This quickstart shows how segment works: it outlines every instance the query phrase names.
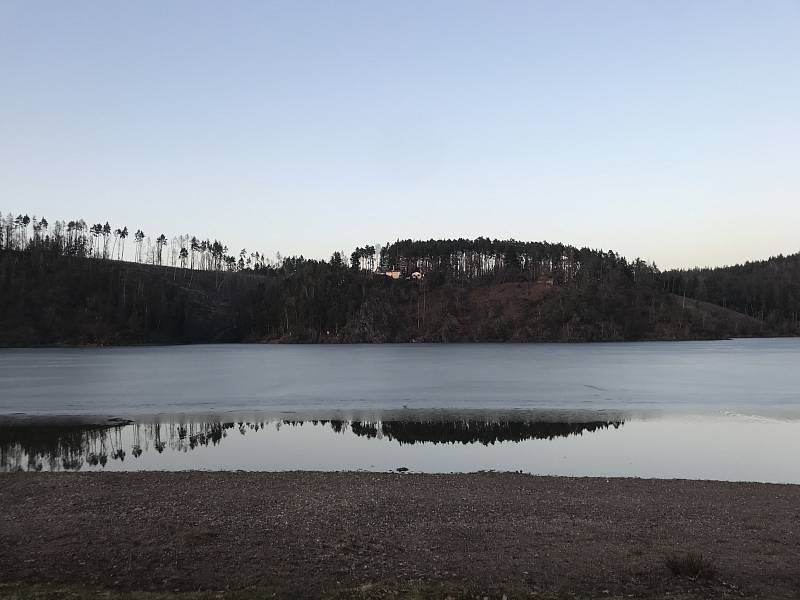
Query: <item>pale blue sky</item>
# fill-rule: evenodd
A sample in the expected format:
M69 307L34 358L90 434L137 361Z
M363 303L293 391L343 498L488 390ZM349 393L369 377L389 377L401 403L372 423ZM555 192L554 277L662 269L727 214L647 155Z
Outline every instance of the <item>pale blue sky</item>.
M735 2L664 1L520 2L491 1L367 2L0 1L0 210L125 225L155 234L217 236L233 248L321 256L357 245L408 238L492 236L555 241L613 249L669 266L728 263L800 250L800 1Z

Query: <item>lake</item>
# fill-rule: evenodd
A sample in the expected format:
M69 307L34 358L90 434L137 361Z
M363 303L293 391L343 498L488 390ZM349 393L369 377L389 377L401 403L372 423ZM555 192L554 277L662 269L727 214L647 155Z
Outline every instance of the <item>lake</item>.
M706 342L661 342L608 344L340 345L221 345L164 347L0 350L0 470L90 470L149 469L344 470L353 469L443 472L506 470L545 474L696 478L800 483L800 353L800 339L750 339Z

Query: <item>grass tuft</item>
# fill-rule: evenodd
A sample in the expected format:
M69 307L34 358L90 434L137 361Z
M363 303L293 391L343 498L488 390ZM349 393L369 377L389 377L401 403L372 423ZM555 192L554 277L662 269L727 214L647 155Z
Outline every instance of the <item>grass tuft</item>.
M675 576L682 576L696 579L700 578L705 579L711 579L715 577L716 570L712 562L701 554L693 552L689 552L681 555L674 554L666 557L665 564L670 571Z

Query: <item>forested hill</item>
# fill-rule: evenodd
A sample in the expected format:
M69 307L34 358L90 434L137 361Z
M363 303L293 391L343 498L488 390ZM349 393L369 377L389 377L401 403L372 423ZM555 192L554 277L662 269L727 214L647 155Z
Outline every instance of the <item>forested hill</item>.
M326 261L291 257L272 262L257 254L235 260L219 242L171 246L171 257L181 266L169 266L164 235L151 252L140 241L133 262L112 259L115 249L100 230L93 239L70 226L50 232L41 228L31 236L9 230L0 252L0 345L19 345L232 342L243 341L324 342L600 341L605 340L694 339L796 333L782 321L780 330L752 309L746 315L683 295L682 273L663 274L641 260L629 261L614 253L543 242L486 239L464 240L399 241L379 249L369 245L355 250L346 262L338 252Z
M663 277L667 289L677 294L716 304L753 317L764 322L768 329L779 334L797 335L800 330L800 252L787 256L779 256L734 266L664 272Z

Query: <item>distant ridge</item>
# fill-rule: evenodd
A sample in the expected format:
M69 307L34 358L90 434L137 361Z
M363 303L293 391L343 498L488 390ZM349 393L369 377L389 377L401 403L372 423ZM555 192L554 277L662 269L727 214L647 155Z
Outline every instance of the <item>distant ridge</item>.
M598 341L710 339L738 336L797 335L800 259L797 255L720 269L663 272L639 259L630 262L616 253L545 242L479 239L400 241L378 248L370 246L355 249L348 262L337 252L327 262L287 256L280 263L213 260L195 256L197 268L163 266L97 258L95 246L39 234L19 248L0 248L0 344L7 346L233 342L291 342L336 343L365 342Z

